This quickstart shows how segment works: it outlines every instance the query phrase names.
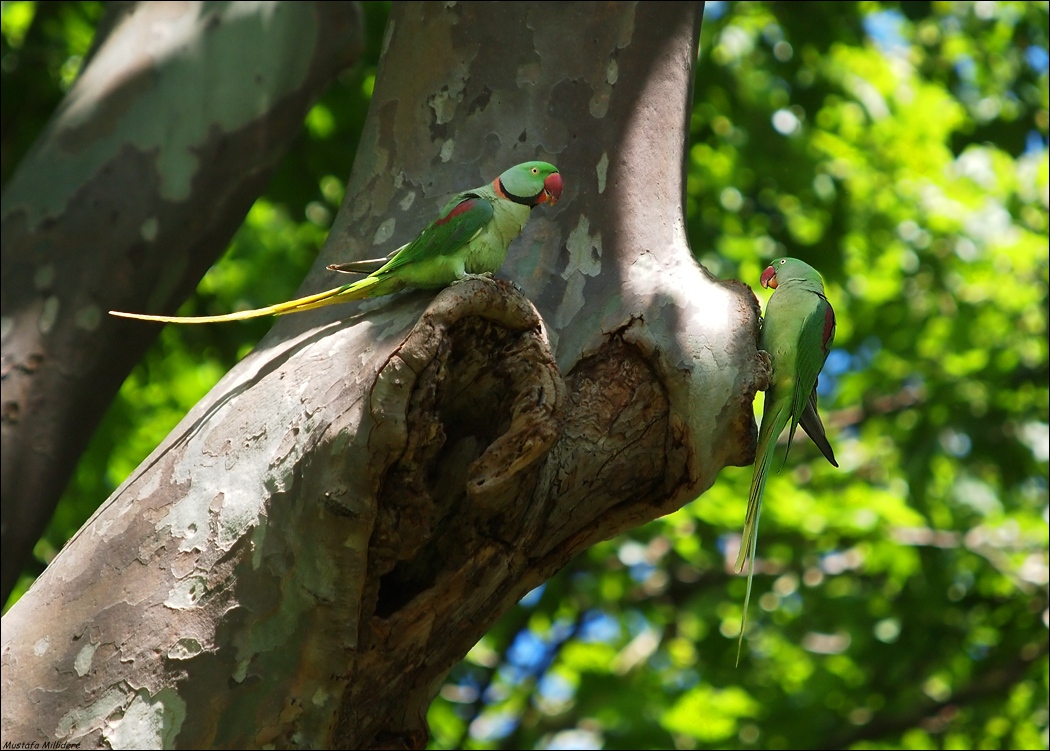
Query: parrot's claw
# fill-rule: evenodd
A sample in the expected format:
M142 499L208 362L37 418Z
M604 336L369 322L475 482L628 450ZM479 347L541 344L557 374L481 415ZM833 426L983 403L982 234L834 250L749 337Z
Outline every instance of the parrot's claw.
M496 281L493 273L489 272L484 272L480 274L465 274L453 283L458 283L473 280L492 282ZM520 294L525 295L524 289L517 283L512 280L506 280Z
M484 281L494 281L493 273L489 272L484 272L480 274L474 274L466 273L459 277L454 283L459 283L473 280Z

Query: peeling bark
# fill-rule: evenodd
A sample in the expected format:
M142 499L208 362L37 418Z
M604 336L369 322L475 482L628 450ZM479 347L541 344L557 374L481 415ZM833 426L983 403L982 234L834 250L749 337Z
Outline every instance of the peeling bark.
M710 487L722 466L752 462L756 437L751 402L769 373L757 350L758 303L746 287L713 279L695 263L684 235L682 167L702 5L654 2L609 4L408 3L395 6L365 135L339 216L303 293L331 285L323 266L395 248L424 226L451 191L483 181L523 158L546 158L558 165L566 181L561 203L536 210L500 274L517 282L470 280L434 294L414 292L281 318L256 351L234 368L111 498L3 619L3 738L117 746L127 737L152 746L422 748L427 741L426 710L448 671L507 609L591 544L681 507Z
M108 309L173 311L222 252L301 127L306 112L331 80L355 60L361 47L359 11L355 5L339 3L281 3L253 8L187 3L116 4L100 28L92 56L42 136L5 187L2 204L2 413L0 419L2 442L2 577L0 594L5 601L55 507L80 454L118 388L160 330L156 327L133 326L106 315Z

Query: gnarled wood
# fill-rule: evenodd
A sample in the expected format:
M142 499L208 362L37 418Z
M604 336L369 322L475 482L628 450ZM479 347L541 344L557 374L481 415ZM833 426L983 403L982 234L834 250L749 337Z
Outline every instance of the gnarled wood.
M417 292L283 317L253 353L230 372L107 503L4 619L4 737L118 745L127 736L169 746L420 748L426 743L425 711L447 673L498 617L585 547L682 506L710 487L722 466L752 461L755 437L751 400L769 374L756 349L758 302L744 286L716 281L695 263L684 235L682 168L701 5L686 3L592 4L410 3L395 5L384 59L347 197L304 294L332 286L327 264L387 253L422 228L449 194L527 158L544 158L560 167L566 186L558 206L537 208L499 275L516 282L471 280L434 294Z

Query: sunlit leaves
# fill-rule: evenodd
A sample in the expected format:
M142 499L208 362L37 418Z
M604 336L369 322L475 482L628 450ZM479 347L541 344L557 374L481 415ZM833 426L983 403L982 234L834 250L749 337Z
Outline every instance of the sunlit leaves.
M1045 747L1047 739L1046 619L1047 539L1047 177L1046 8L1024 3L880 4L820 4L820 14L758 3L713 3L705 22L688 168L687 203L692 242L699 259L715 274L756 283L761 270L775 255L796 254L820 268L839 318L836 346L822 379L820 395L841 467L829 467L804 437L797 438L788 465L769 479L745 659L740 672L730 669L743 598L743 579L732 574L750 469L725 470L714 488L680 511L586 554L564 580L577 608L600 607L629 627L598 645L565 641L551 666L576 692L553 716L523 712L514 733L487 743L510 747L570 738L544 729L573 726L575 742L621 748L624 719L593 710L592 690L606 701L611 680L632 696L647 684L657 693L618 709L645 726L655 703L676 747L1009 747Z
M702 743L716 745L739 734L740 719L754 717L759 708L759 703L740 688L730 687L720 690L705 686L697 686L679 697L664 714L660 722L672 733L693 737Z
M33 19L36 3L21 1L19 2L4 2L0 11L0 30L7 45L14 50L21 48L26 34Z

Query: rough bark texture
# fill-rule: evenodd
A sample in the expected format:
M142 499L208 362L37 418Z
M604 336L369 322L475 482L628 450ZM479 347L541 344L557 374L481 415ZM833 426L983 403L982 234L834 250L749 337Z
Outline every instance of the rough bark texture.
M337 73L352 63L361 47L358 9L343 3L279 3L266 7L157 2L117 5L89 62L41 138L6 187L2 205L2 471L2 576L0 596L5 600L52 513L79 456L119 386L160 329L126 324L104 314L110 309L145 310L176 307L225 248L299 129L311 104Z
M501 614L587 546L682 506L710 486L721 467L753 460L755 436L751 402L769 374L756 349L757 303L747 287L714 281L694 262L683 233L683 159L701 6L693 3L585 4L395 4L365 135L343 206L305 293L332 285L323 265L397 247L421 228L451 191L482 182L524 158L545 158L560 166L567 187L558 206L537 208L500 274L521 285L482 280L286 317L194 410L93 518L3 620L3 740L62 740L97 746L422 748L428 738L424 713L447 673Z

